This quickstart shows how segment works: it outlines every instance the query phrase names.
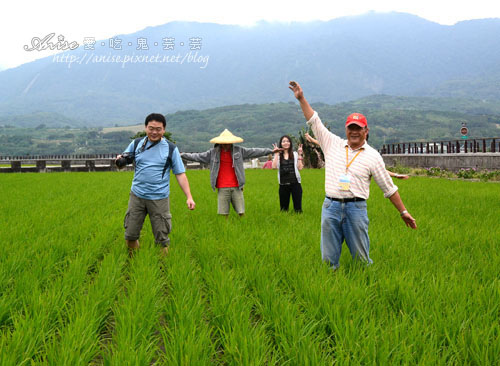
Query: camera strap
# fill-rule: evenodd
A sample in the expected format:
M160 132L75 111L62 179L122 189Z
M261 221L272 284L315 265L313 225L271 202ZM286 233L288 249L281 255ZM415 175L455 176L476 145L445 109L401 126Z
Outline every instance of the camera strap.
M152 148L158 144L161 140L161 139L157 141L151 143L151 145L146 148L145 148L148 142L149 141L147 137L146 137L141 147L140 152L143 152L148 150Z

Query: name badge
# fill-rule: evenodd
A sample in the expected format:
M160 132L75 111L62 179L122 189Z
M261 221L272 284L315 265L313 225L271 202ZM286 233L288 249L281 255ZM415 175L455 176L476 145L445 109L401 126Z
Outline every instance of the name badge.
M339 183L340 190L345 191L349 191L350 189L351 176L348 174L343 174L340 176Z

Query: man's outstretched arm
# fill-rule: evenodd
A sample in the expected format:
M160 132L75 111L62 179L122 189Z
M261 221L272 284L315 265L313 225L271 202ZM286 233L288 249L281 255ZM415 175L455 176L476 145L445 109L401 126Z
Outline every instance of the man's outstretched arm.
M274 149L266 148L249 148L241 147L242 154L244 159L252 158L256 158L262 156L271 154L279 150L278 148L272 148Z
M323 124L320 119L305 98L301 87L298 83L294 81L290 81L289 85L289 89L293 91L296 98L299 102L305 118L308 124L312 129L312 130L319 141L320 146L324 151L330 147L332 143L336 142L340 142L340 138L329 131Z
M182 153L180 154L181 158L186 160L198 162L206 164L210 164L210 156L211 150L208 150L208 151L200 153Z
M387 170L388 174L392 177L394 177L398 179L402 179L404 180L410 178L410 176L408 175L406 175L395 173L391 171Z
M180 173L182 174L176 174L175 176L179 185L187 198L186 204L187 202L188 209L193 210L195 209L195 203L192 197L189 184L188 179L185 173Z
M314 111L306 99L303 94L303 91L299 84L294 81L290 81L289 86L290 84L289 89L293 91L294 95L299 102L305 118L307 122L308 121L313 117Z

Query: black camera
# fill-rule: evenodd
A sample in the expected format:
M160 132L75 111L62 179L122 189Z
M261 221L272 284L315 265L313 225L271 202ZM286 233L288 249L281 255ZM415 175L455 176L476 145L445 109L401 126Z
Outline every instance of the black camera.
M115 163L118 168L122 168L125 167L125 166L133 163L135 159L135 155L130 153L123 153L120 158L116 159L115 162Z

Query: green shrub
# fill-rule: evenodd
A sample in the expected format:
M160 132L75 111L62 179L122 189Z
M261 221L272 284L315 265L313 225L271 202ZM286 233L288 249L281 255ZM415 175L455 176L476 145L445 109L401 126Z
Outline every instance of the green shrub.
M467 179L471 179L476 177L478 172L477 171L475 168L461 168L457 173L457 177L460 178Z

